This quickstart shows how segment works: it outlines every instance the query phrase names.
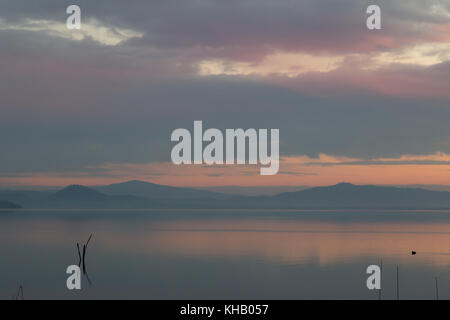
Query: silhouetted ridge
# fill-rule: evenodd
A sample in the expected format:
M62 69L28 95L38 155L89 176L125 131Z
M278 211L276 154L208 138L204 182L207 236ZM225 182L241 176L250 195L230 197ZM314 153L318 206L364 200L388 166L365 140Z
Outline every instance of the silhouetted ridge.
M104 200L107 196L97 191L87 187L80 185L71 185L63 189L50 196L52 198L60 200L80 200L84 201L97 200Z
M103 186L93 187L97 190L108 195L131 195L153 199L191 199L212 198L216 199L229 197L222 194L204 190L200 190L192 188L185 188L161 185L137 180L130 181Z
M338 183L340 184L323 187L316 187L295 192L282 193L274 197L280 201L284 201L285 205L290 207L313 208L336 208L381 209L388 208L392 209L407 208L450 208L450 192L433 191L419 188L407 188L389 187L370 185L355 185L348 183Z
M21 208L21 206L10 201L4 200L0 200L0 209L16 209Z
M340 183L339 183L335 185L330 186L330 187L339 188L354 188L358 186L355 185L350 183L344 182Z
M52 194L45 193L10 191L0 192L1 198L29 208L62 208L139 209L152 208L185 209L200 208L223 209L383 209L450 209L450 192L444 191L434 191L417 188L404 188L369 185L356 185L349 183L340 183L332 186L316 187L294 192L288 192L273 196L233 196L200 190L159 185L141 181L128 181L128 182L93 188L77 185L72 185ZM23 200L23 203L14 200Z

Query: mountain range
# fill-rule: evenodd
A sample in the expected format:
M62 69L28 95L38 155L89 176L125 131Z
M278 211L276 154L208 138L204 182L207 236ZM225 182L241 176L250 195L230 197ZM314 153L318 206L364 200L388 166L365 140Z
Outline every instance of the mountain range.
M450 191L434 191L421 188L405 188L368 185L356 185L348 183L342 183L331 186L310 188L293 192L286 192L271 196L240 196L225 194L204 190L166 186L140 181L130 181L105 186L89 187L78 185L72 185L55 192L45 191L0 190L0 208L11 206L27 208L108 209L181 208L190 209L195 208L228 209L450 209Z
M0 200L0 209L18 209L22 207L18 205L9 201L5 200Z

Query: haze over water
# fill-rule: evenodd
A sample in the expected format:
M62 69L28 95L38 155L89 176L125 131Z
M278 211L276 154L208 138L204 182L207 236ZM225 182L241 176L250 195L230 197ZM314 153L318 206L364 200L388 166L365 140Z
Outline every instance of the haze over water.
M434 277L438 277L440 299L450 299L450 212L326 211L235 211L226 210L80 211L30 211L0 212L0 253L2 260L0 267L0 299L9 299L16 294L19 285L23 286L25 299L37 298L90 299L110 298L165 299L378 299L378 291L369 291L366 287L366 267L383 259L382 299L396 299L396 264L400 271L400 299L435 299ZM92 287L83 276L81 292L66 290L66 266L78 263L76 243L85 243L92 232L93 236L86 255L87 270ZM417 255L410 255L413 249Z

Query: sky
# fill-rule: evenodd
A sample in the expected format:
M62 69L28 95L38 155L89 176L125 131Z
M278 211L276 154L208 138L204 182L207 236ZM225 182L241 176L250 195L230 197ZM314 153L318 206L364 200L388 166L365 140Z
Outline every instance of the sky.
M66 29L66 9L73 1L0 1L0 186L62 186L72 184L99 185L135 179L177 186L308 186L329 185L345 181L357 184L415 184L450 185L450 0L367 1L359 0L271 0L97 1L75 1L81 7L81 30ZM178 127L193 130L193 120L202 120L204 128L280 128L280 169L277 175L261 176L257 165L174 165L171 161L171 132ZM366 8L372 4L380 5L382 30L368 30Z

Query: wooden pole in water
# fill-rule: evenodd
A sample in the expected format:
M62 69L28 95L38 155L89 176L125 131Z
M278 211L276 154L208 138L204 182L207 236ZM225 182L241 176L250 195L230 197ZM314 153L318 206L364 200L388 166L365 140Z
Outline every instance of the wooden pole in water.
M23 288L22 285L20 285L18 290L17 295L15 299L16 300L24 300Z
M78 241L77 243L77 247L79 259L78 267L79 266L80 268L81 264L81 260L82 262L80 251L80 247Z
M85 259L86 249L86 245L83 245L82 261L83 267L82 265L83 270L83 274L87 273L86 272Z
M439 300L438 287L438 282L437 277L435 277L435 281L436 291L436 300Z
M380 265L380 283L379 296L379 300L381 300L382 288L382 269L383 263L381 258Z
M397 264L397 300L399 300L399 268Z

